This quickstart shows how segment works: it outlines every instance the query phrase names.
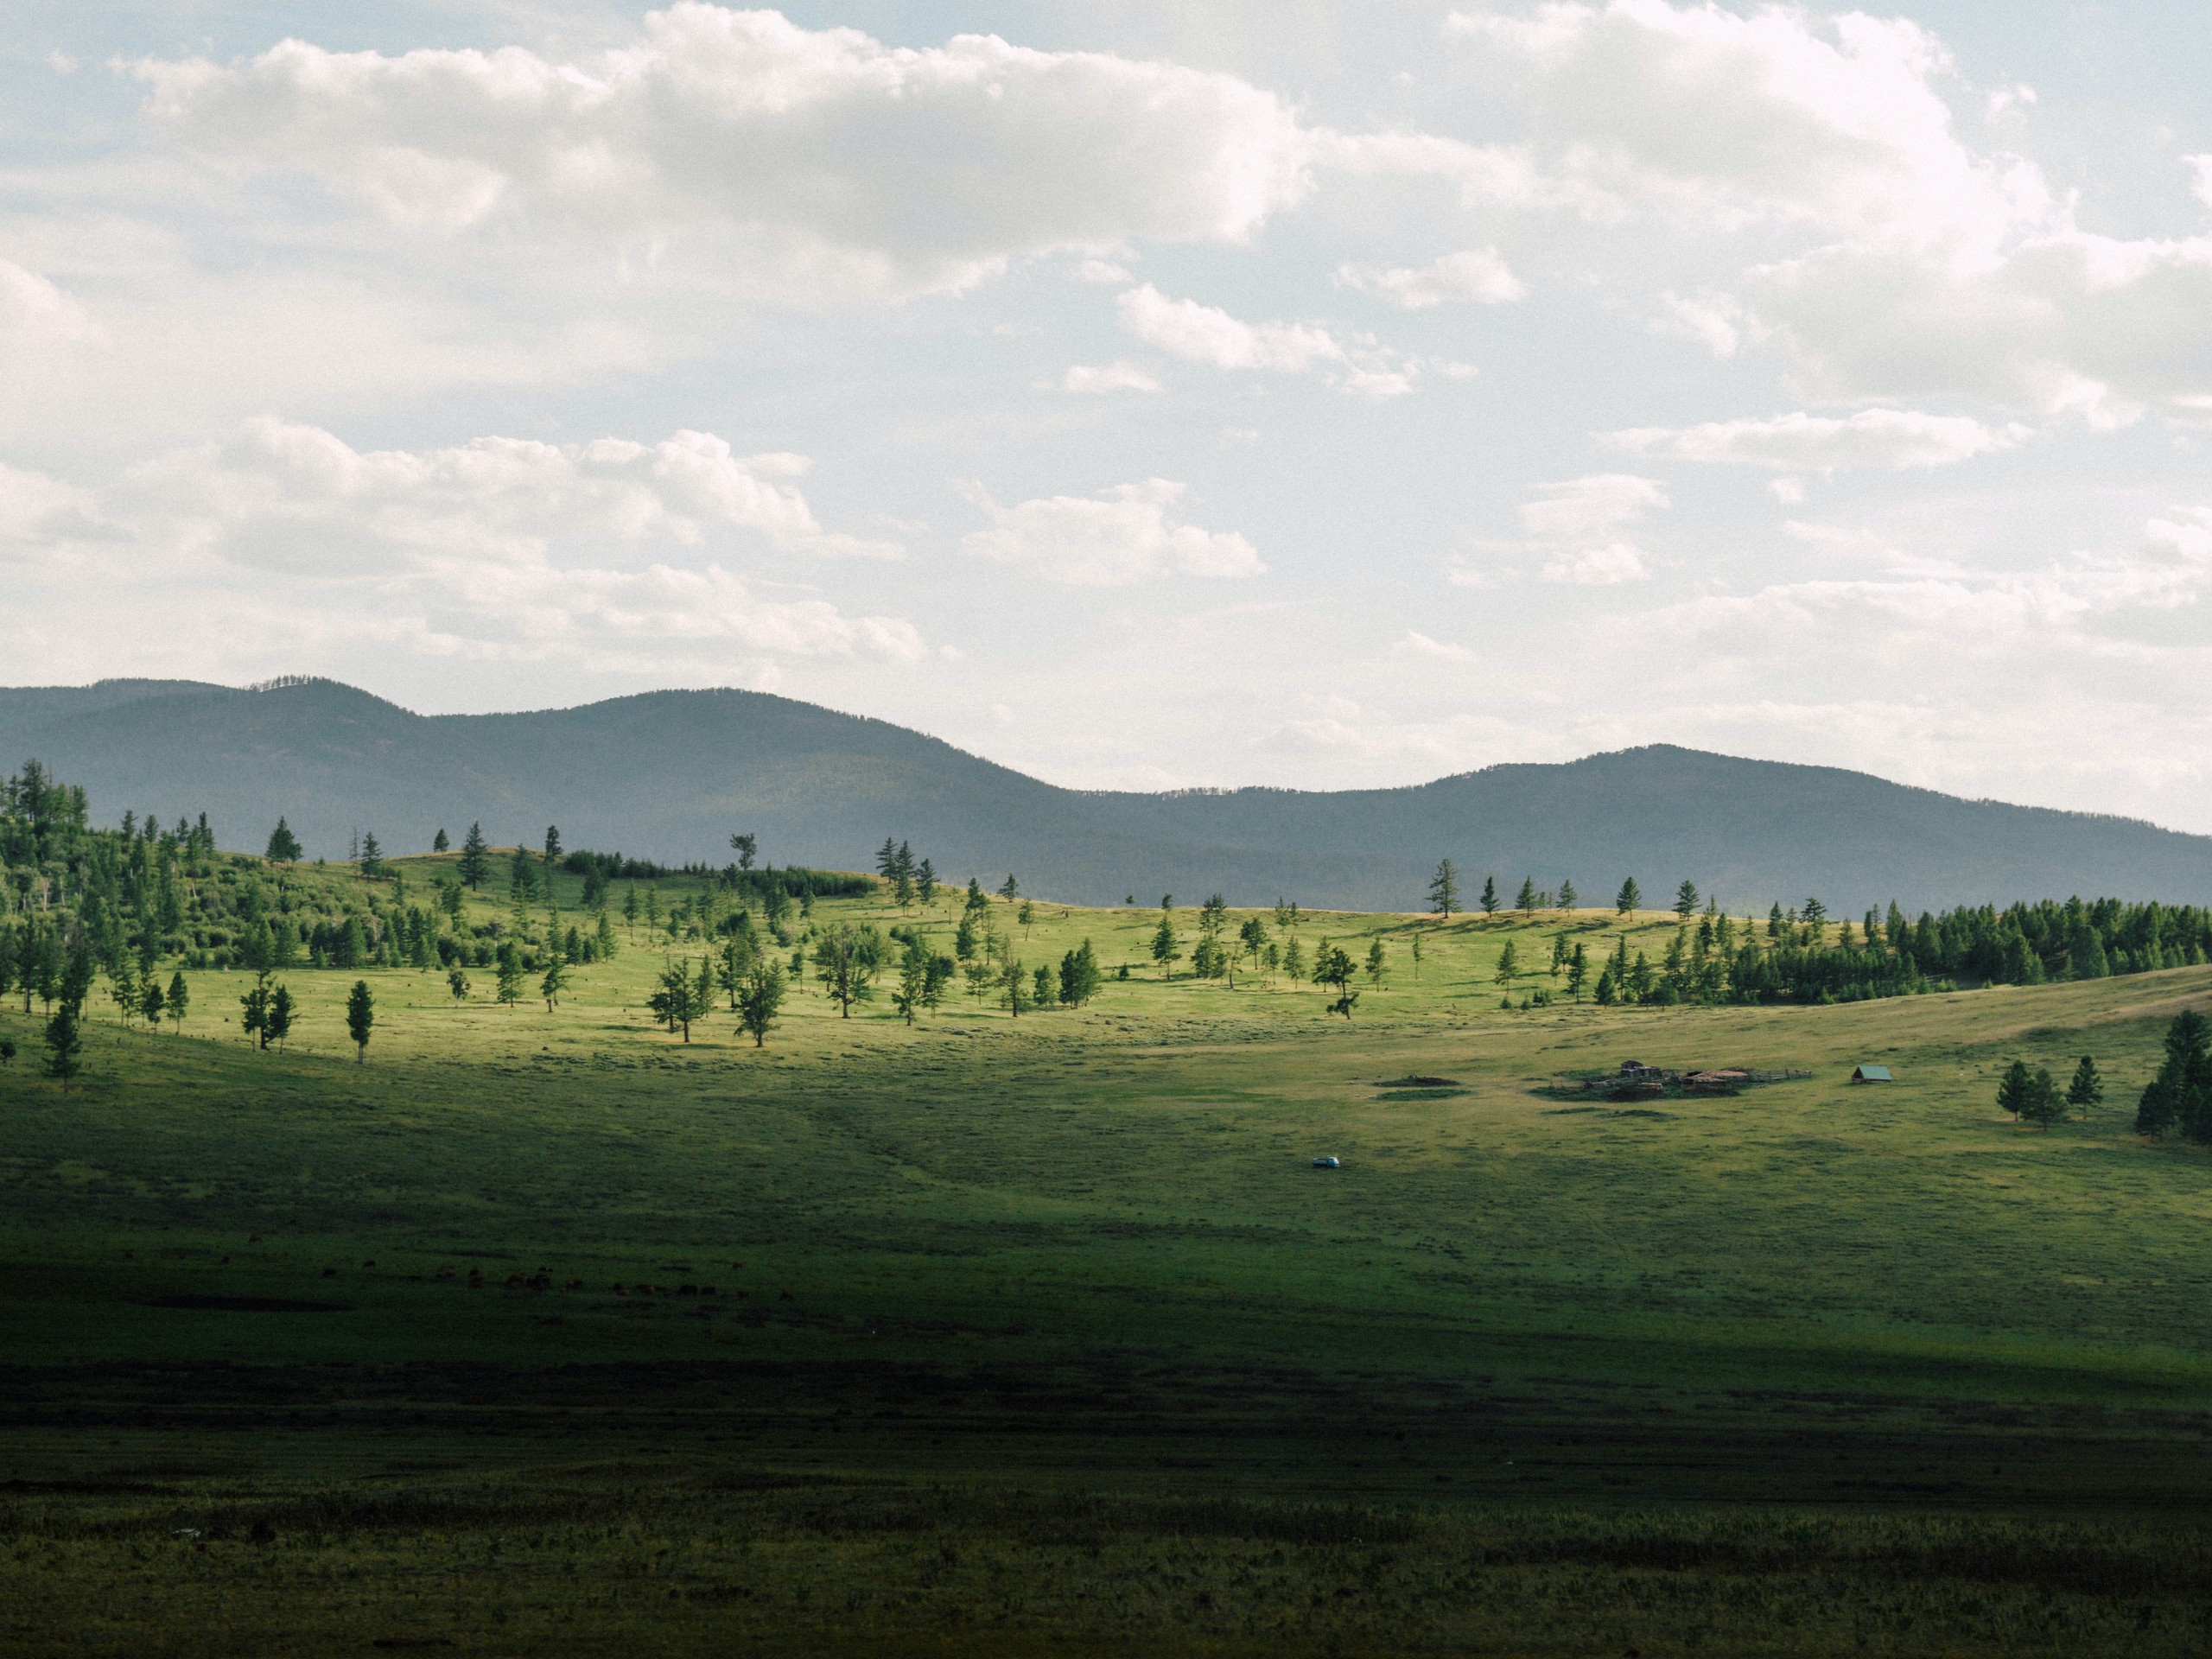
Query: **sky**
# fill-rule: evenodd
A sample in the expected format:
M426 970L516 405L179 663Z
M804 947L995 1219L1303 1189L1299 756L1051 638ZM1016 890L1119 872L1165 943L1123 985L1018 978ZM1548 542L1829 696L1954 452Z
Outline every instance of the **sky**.
M1959 794L2212 825L2212 9L2179 0L1922 0L1904 10L1637 1L855 1L768 10L486 0L15 0L0 57L0 683L329 674L426 713L559 706L665 686L743 685L893 721L1078 787L1371 786L1656 742L1857 768Z

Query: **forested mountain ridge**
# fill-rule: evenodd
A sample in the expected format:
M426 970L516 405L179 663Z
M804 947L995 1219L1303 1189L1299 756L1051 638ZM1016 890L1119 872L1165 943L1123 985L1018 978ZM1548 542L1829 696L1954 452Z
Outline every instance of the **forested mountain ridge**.
M949 877L1018 872L1027 890L1081 903L1221 892L1242 905L1289 895L1311 906L1420 909L1429 874L1448 855L1477 885L1491 871L1509 891L1526 874L1549 888L1566 878L1601 903L1630 874L1656 895L1686 876L1736 911L1818 896L1839 914L1896 900L1912 911L2071 893L2212 902L2212 840L2130 820L1961 799L1856 773L1653 746L1557 765L1503 765L1404 788L1323 792L1260 788L1156 794L1063 790L901 727L766 694L731 690L664 691L524 714L423 716L336 682L303 679L249 690L186 682L111 681L84 688L0 689L0 757L35 758L87 789L103 822L130 808L168 819L206 810L224 845L255 851L281 813L314 855L342 855L354 830L373 830L397 853L480 820L495 842L532 842L556 822L568 842L675 861L723 859L732 831L755 832L767 861L862 868L886 835L907 841Z

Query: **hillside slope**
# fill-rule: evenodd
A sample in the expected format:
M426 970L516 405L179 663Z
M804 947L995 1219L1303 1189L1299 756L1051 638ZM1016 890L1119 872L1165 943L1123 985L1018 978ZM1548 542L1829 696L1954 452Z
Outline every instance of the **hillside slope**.
M2080 893L2212 903L2212 842L2134 821L1960 799L1839 769L1783 765L1657 745L1559 765L1503 765L1402 789L1325 792L1263 789L1163 795L1058 789L908 729L765 694L728 690L655 692L558 711L427 717L332 681L305 681L251 691L186 682L111 681L85 688L0 689L0 765L35 756L90 791L97 814L208 812L225 845L252 849L283 812L314 854L341 856L350 831L372 828L392 851L423 849L441 825L457 837L475 819L496 842L535 841L555 822L568 842L677 861L725 859L729 832L754 830L771 861L863 868L886 834L908 840L950 876L1020 874L1027 889L1080 903L1224 893L1240 904L1289 895L1311 906L1416 908L1438 859L1454 858L1473 891L1493 871L1509 894L1526 873L1548 887L1570 876L1588 900L1605 900L1628 874L1659 904L1686 875L1737 909L1817 894L1836 912L1897 900L1912 909Z

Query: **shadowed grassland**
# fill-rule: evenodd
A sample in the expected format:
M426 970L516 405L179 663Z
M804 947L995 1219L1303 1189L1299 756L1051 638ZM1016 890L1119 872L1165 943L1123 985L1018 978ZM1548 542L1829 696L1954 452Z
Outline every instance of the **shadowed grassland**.
M910 1029L879 1000L844 1020L810 987L759 1052L720 1014L683 1044L642 1012L665 951L644 939L579 974L558 1009L454 1003L437 973L290 973L304 1013L287 1052L252 1052L236 1035L241 974L198 973L184 1037L95 1025L81 1083L64 1095L19 1058L0 1093L0 1646L188 1654L350 1650L449 1642L456 1651L1826 1653L2193 1652L2208 1646L2204 1497L2212 1471L2212 1158L2133 1135L2130 1109L2173 1011L2212 998L2212 969L1821 1007L1499 1010L1498 951L1542 962L1562 930L1599 957L1624 926L1656 957L1673 918L1307 917L1304 943L1389 941L1389 969L1345 1023L1312 986L1161 979L1145 950L1158 913L1036 908L1028 930L994 906L1016 954L1041 963L1090 938L1113 978L1092 1005L1016 1017L957 994ZM1622 1060L1813 1072L1728 1096L1584 1108L1550 1085ZM2042 1133L1996 1111L1995 1078L2015 1056L2060 1071L2088 1052L2111 1084L2107 1107ZM377 992L377 1033L356 1065L340 1008L357 976ZM918 922L877 902L836 901L815 915ZM1891 1065L1897 1085L1847 1087L1859 1060ZM947 948L957 910L942 900L925 925ZM35 1046L18 1002L0 1033Z

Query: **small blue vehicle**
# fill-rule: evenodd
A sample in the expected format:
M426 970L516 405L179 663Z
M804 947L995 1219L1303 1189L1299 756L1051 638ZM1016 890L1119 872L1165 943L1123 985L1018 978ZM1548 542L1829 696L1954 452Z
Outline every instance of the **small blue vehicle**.
M1337 1169L1341 1167L1340 1159L1333 1155L1323 1155L1312 1160L1312 1167L1318 1169Z

